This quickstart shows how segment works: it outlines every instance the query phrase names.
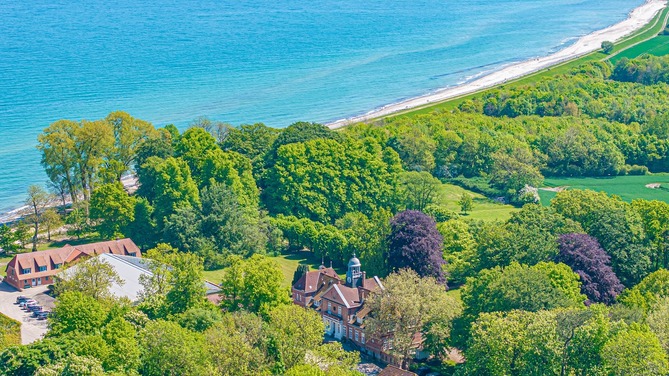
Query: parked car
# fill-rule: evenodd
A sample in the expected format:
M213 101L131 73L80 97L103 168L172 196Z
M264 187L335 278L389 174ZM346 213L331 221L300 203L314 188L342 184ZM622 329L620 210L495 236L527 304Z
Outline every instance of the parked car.
M37 305L33 306L30 306L28 310L31 312L38 312L43 310L43 308L41 306Z
M31 316L36 318L40 316L39 315L45 312L49 312L40 307L40 309L31 311L33 312Z
M24 301L30 300L31 299L25 296L18 296L16 299L16 304L19 304Z
M47 319L50 315L50 312L48 311L40 311L42 312L37 312L35 313L37 320L43 320Z
M26 305L31 304L38 304L36 303L38 302L33 299L29 299L24 301L23 301L19 303L19 307L24 308Z
M30 311L32 308L33 307L38 306L40 305L36 302L34 303L30 303L23 306L22 309L26 311Z

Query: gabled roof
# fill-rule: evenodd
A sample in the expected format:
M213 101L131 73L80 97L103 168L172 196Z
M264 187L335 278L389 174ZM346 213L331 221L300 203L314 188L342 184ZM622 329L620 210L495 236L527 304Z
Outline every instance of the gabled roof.
M369 291L374 291L378 288L384 289L384 287L382 283L378 277L374 276L373 278L368 278L364 280L361 287Z
M324 268L319 270L311 271L307 272L297 281L293 287L297 290L302 291L306 293L311 293L315 292L321 288L324 284L325 276L329 277L338 281L340 280L339 276L333 268Z
M124 239L73 246L67 245L61 248L53 249L42 251L17 254L7 265L7 269L11 267L18 271L25 269L31 269L31 273L27 274L17 273L18 280L22 280L55 274L62 269L55 269L55 265L60 265L71 262L83 256L94 256L107 253L119 255L127 255L134 254L141 257L141 252L131 239ZM46 271L38 272L36 267L46 267Z
M381 371L378 375L379 376L418 376L417 374L410 371L404 370L392 365L389 365Z
M345 305L347 308L356 307L360 305L360 301L358 289L339 284L333 284L331 288L323 295L323 299L327 299L337 303Z

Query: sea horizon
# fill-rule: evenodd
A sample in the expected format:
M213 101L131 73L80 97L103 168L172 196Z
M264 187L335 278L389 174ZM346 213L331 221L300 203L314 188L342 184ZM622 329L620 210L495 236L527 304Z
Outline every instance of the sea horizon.
M181 24L167 26L153 14L144 26L134 12L141 8L147 15L169 2L156 0L144 5L95 2L89 9L71 2L50 7L45 3L15 4L0 11L0 29L10 43L0 46L0 84L8 84L0 94L0 137L4 144L0 151L0 165L4 166L0 181L0 214L20 207L29 184L45 184L47 180L35 148L37 134L52 122L61 119L98 119L119 109L160 126L172 123L183 129L200 116L237 125L260 122L281 128L300 120L325 123L365 113L384 106L458 85L518 62L547 55L569 46L581 37L621 21L644 1L616 1L602 5L594 1L503 1L494 3L487 1L444 3L434 1L388 6L375 1L365 7L346 1L328 1L328 6L283 3L274 5L260 0L220 7L212 1L200 1L190 7L184 5ZM68 26L56 31L55 23L67 16L68 7L76 14L102 13L90 21L95 30L85 33L82 26ZM173 20L178 13L173 9L162 14L164 20ZM238 30L243 21L254 20L254 27ZM124 35L120 43L104 43L120 35ZM149 32L151 26L162 25L161 31ZM530 14L537 14L533 22L524 22ZM122 26L136 27L127 35ZM394 28L381 22L396 21ZM190 24L200 28L186 32Z

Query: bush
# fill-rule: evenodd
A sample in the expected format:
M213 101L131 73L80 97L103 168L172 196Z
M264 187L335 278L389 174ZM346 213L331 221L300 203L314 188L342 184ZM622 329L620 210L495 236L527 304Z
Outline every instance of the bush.
M649 171L648 167L644 166L634 165L630 165L632 166L626 166L626 170L627 174L632 175L645 175L649 173Z
M609 54L613 51L614 45L612 42L608 41L603 41L601 45L601 47L603 51L605 54Z
M424 209L424 213L430 216L438 223L445 222L449 220L458 218L460 216L456 212L452 211L440 206L436 205L429 205Z

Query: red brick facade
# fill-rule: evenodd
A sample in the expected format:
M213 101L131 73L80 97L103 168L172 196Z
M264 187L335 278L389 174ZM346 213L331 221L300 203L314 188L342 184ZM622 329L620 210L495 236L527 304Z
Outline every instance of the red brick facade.
M122 239L111 241L72 246L67 245L62 248L18 254L7 264L5 281L12 286L20 290L34 286L52 284L54 275L58 273L64 266L79 261L80 259L106 253L129 256L141 257L141 252L131 239Z
M340 340L344 339L356 345L362 352L391 364L394 360L384 352L384 342L371 337L364 330L364 320L369 311L364 305L366 297L373 291L380 288L384 288L382 283L378 277L366 278L365 272L360 271L360 262L354 256L349 262L345 284L333 269L322 266L318 270L305 273L292 288L292 297L294 303L304 307L314 309L321 315L326 328L326 334Z

